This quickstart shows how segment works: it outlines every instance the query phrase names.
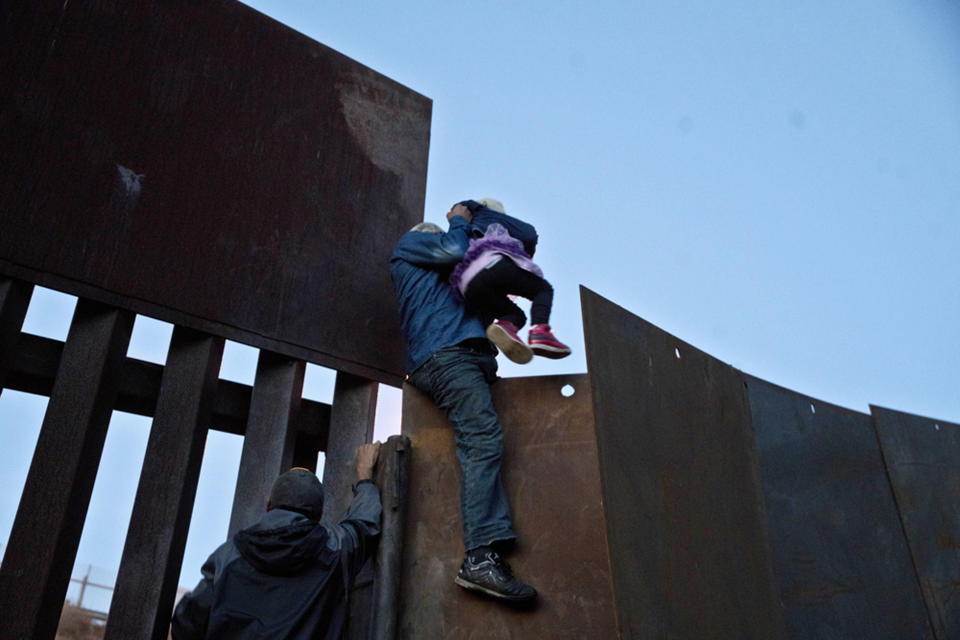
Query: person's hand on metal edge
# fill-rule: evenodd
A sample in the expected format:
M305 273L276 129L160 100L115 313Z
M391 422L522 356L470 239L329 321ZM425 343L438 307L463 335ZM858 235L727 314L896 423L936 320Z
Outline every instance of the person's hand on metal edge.
M377 461L381 444L379 440L375 442L366 444L359 446L356 453L356 468L358 481L363 480L371 480L373 476L373 471Z

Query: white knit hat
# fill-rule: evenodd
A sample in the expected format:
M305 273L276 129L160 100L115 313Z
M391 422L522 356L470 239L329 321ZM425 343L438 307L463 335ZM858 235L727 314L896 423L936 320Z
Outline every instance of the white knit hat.
M505 209L502 203L498 200L493 198L488 197L486 198L482 198L477 200L480 204L494 211L505 214Z

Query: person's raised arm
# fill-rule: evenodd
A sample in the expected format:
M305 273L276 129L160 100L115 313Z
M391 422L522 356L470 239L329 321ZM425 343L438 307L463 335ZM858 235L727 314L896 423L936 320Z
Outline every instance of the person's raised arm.
M331 534L338 540L341 560L345 577L349 581L358 573L375 548L373 541L380 532L381 506L379 490L373 480L374 469L379 455L380 441L369 444L361 445L356 451L355 464L358 479L353 489L354 497L347 510L338 524L330 529Z
M468 229L472 215L468 207L458 204L451 208L447 215L449 230L445 233L410 232L401 237L394 251L392 259L400 259L417 266L441 266L455 264L461 260L469 244Z
M469 223L472 219L473 215L471 210L466 206L461 203L453 206L449 212L446 215L448 222L452 223L454 218L461 217L465 219L465 221Z
M215 554L212 554L202 566L201 571L203 578L193 591L183 596L175 608L171 623L171 632L173 640L202 640L206 635L210 613L215 596L213 582L215 567Z
M373 476L373 472L378 458L381 443L378 441L373 443L361 445L356 452L356 458L355 462L358 482L365 480L372 480Z
M381 504L379 491L373 480L373 475L380 449L380 441L362 445L357 450L355 460L357 482L354 488L354 498L339 523L342 539L342 549L354 556L365 556L369 540L380 533Z

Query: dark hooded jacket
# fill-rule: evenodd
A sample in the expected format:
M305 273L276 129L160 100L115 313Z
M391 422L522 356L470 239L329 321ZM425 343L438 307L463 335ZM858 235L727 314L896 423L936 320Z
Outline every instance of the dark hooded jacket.
M374 537L379 534L381 507L378 488L368 480L356 485L353 501L339 524L334 526L312 520L298 513L281 509L269 510L257 524L238 533L210 556L201 569L203 578L194 591L182 598L174 612L172 630L174 640L316 639L335 640L341 637L347 617L347 595L350 582L372 551Z

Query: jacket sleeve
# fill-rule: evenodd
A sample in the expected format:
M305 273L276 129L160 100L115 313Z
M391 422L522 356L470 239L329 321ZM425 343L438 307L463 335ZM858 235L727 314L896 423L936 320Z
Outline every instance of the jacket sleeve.
M206 634L211 609L214 597L213 581L215 570L215 552L207 560L201 568L202 579L193 591L183 596L175 609L171 623L172 640L203 640Z
M462 259L469 243L468 232L469 224L464 217L456 216L451 219L449 231L443 234L413 232L409 232L400 238L392 256L393 259L400 259L415 265L427 267L453 265Z
M335 529L340 542L341 555L352 577L361 567L374 548L373 541L379 535L382 506L378 487L372 481L360 481L354 488L354 497L342 519Z

